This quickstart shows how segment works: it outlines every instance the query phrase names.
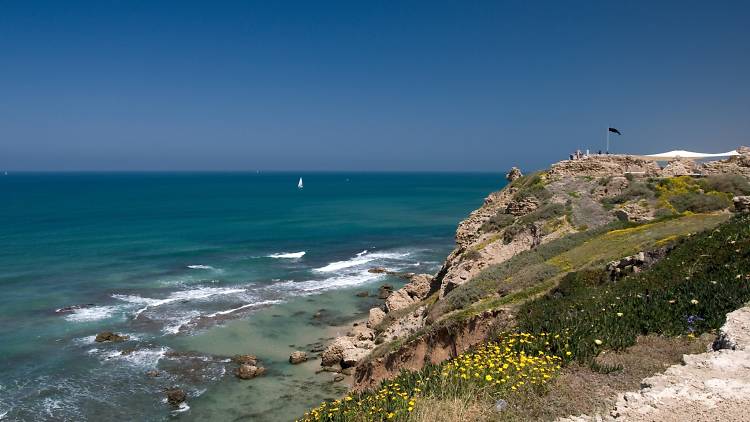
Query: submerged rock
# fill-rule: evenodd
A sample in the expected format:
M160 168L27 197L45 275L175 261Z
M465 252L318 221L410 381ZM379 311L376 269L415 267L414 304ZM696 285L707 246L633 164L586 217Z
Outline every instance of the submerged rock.
M375 267L368 269L368 272L377 274L386 273L388 270L386 268L382 267Z
M89 308L95 306L95 304L91 303L89 304L80 304L68 306L61 308L55 310L56 313L69 313L79 309L84 309Z
M384 284L379 287L378 296L379 299L387 299L393 292L393 286L389 284Z
M151 377L158 377L161 375L160 371L153 369L151 370L146 371L146 376Z
M358 297L367 297L369 296L369 292L365 291L360 291L362 292L357 292L356 295Z
M187 395L183 389L176 387L171 388L165 389L165 393L167 398L167 402L174 407L179 407L180 404L186 401Z
M307 361L308 357L307 358L307 353L303 351L295 351L293 352L292 352L289 358L289 362L292 364L298 364Z
M105 342L109 341L114 342L121 342L129 339L129 337L124 335L117 334L109 331L105 331L97 334L94 342Z

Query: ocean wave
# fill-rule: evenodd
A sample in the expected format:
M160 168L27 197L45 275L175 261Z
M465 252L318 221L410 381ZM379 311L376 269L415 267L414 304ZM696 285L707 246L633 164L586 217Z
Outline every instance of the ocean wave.
M200 300L206 299L213 296L242 293L247 291L243 288L215 287L200 287L194 289L184 290L171 293L168 297L161 299L143 297L136 295L127 295L115 294L111 297L128 303L145 305L140 308L134 313L134 319L150 308L161 306L179 301Z
M271 254L267 256L268 258L283 259L298 259L303 257L306 253L305 251L302 251L298 252L283 252Z
M291 281L275 284L272 288L287 291L297 292L303 294L309 294L338 288L353 287L371 282L383 276L383 274L378 274L372 273L367 270L363 270L352 274L340 275L321 280L310 280L297 282Z
M360 266L378 260L402 260L410 255L410 252L379 252L371 253L366 250L358 253L353 257L347 260L332 262L323 267L312 269L316 272L335 272L354 267Z
M281 303L284 301L278 300L265 300L257 302L246 304L239 307L227 310L222 311L218 311L210 314L205 315L205 317L212 318L219 316L230 314L248 308Z
M94 306L92 307L82 308L76 309L64 317L67 321L74 322L87 322L96 321L112 317L118 309L116 306Z
M187 268L194 269L200 269L211 270L215 269L215 268L209 265L195 264L193 265L187 265Z

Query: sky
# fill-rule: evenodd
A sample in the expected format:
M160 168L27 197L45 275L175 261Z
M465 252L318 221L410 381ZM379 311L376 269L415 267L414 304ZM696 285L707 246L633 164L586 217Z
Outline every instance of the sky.
M513 165L532 170L567 157L573 149L604 149L606 127L617 127L624 135L612 138L613 152L654 153L675 149L722 152L750 142L750 1L346 1L336 2L240 1L0 1L0 170L19 171L157 170L504 171Z

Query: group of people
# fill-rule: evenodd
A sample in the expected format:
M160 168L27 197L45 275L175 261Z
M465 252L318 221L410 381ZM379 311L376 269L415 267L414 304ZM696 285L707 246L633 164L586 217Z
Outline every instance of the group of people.
M588 149L584 154L581 150L576 150L575 152L569 155L569 159L571 160L575 160L584 158L590 156L589 151ZM602 150L598 150L597 155L601 155L603 154ZM604 154L609 155L608 151Z

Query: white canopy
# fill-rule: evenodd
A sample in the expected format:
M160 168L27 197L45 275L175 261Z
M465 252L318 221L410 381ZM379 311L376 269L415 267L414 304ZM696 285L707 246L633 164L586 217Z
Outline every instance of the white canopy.
M697 159L721 157L736 156L741 155L735 150L730 151L723 153L701 153L682 150L675 150L657 154L646 155L642 157L658 161L662 160L683 159Z

